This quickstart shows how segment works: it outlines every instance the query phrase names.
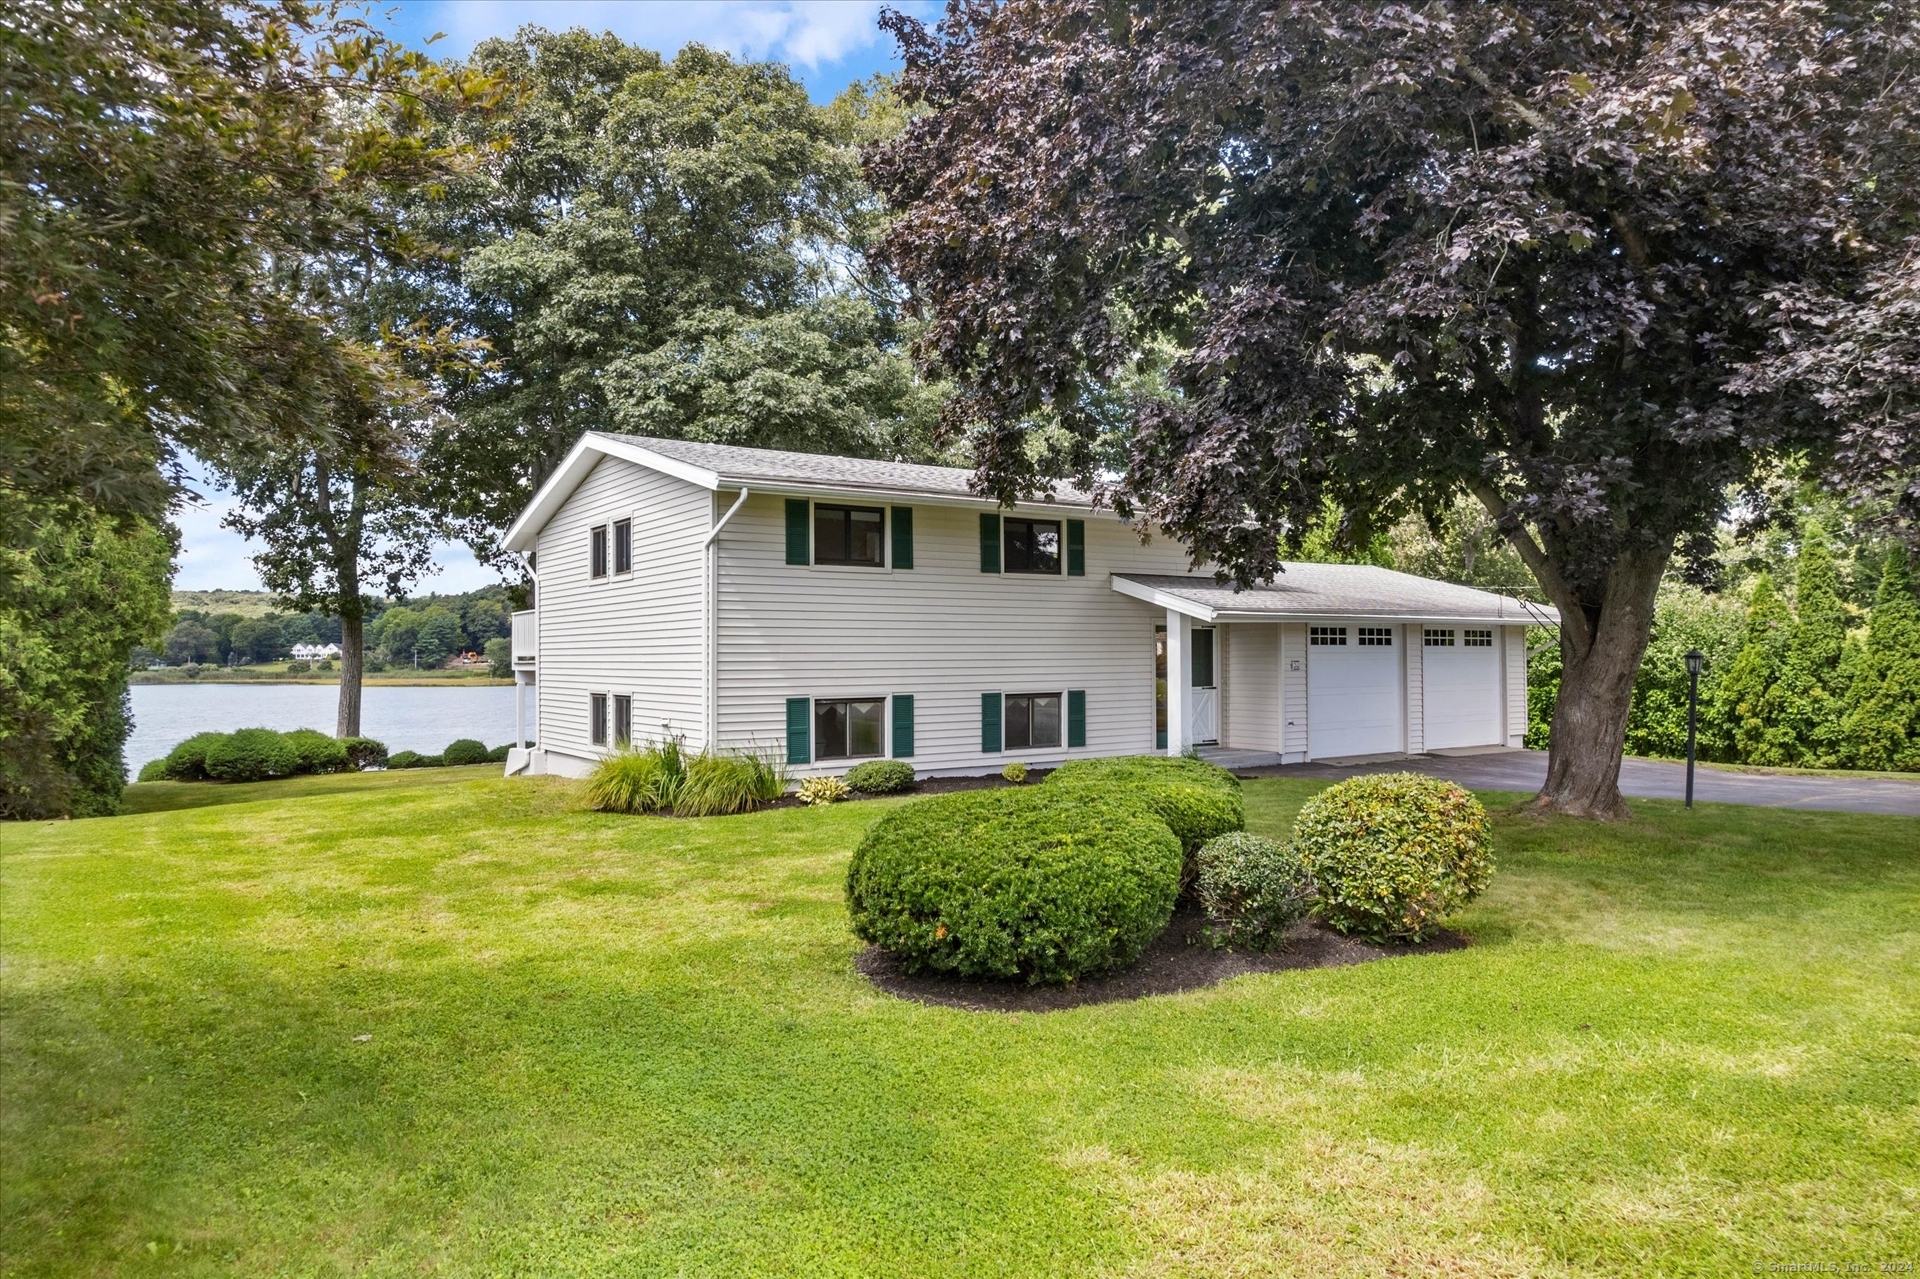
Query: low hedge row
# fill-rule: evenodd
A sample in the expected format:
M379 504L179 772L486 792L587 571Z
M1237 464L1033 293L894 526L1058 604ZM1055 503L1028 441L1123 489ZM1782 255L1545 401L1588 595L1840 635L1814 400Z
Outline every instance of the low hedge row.
M382 766L386 760L385 745L371 738L337 739L312 729L299 729L284 733L264 728L248 728L229 733L210 732L197 734L176 745L165 758L148 762L139 773L140 781L257 781L284 777L350 771Z
M310 728L283 732L262 728L248 728L229 733L209 732L197 734L178 744L166 757L148 762L139 772L139 781L256 781L287 777L385 768L396 769L504 762L510 747L504 745L490 749L475 739L462 739L451 744L443 754L430 756L412 751L389 753L384 743L365 737L338 739Z
M1239 782L1229 771L1197 759L1180 757L1135 756L1070 761L1052 772L1041 785L1058 790L1084 788L1132 796L1165 821L1190 855L1208 840L1245 827L1244 803Z

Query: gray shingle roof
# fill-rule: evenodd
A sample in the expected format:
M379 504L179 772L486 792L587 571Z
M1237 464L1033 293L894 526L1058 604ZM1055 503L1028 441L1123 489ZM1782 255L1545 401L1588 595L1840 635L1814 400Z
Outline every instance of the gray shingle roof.
M724 484L763 484L927 495L980 500L968 485L973 473L969 469L864 459L610 433L595 433L716 474ZM1088 496L1065 484L1056 486L1053 504L1088 506Z
M1557 623L1556 611L1475 588L1447 583L1373 566L1290 562L1273 583L1239 591L1205 577L1125 573L1113 575L1116 589L1135 596L1147 591L1173 597L1219 616L1389 617L1407 619L1501 620L1519 623Z

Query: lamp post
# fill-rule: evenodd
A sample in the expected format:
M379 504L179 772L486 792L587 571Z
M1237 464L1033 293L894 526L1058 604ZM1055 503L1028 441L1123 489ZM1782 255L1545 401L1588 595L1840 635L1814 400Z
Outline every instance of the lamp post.
M1685 654L1685 661L1689 677L1689 701L1687 747L1687 761L1685 795L1685 807L1691 809L1693 802L1695 765L1698 685L1699 677L1704 665L1704 654L1694 647Z

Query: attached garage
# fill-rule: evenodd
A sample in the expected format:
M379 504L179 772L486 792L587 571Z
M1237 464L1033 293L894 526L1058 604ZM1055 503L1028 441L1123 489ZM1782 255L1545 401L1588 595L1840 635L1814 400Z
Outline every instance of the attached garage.
M1327 623L1307 627L1308 758L1319 759L1392 753L1404 750L1402 709L1404 700L1397 626Z
M1163 611L1169 645L1196 651L1207 631L1229 656L1218 698L1231 711L1220 724L1218 748L1256 762L1260 756L1287 763L1518 744L1525 727L1526 631L1558 623L1554 610L1510 597L1368 565L1289 563L1271 582L1245 586L1193 576L1114 574L1113 589ZM1212 689L1169 688L1167 704L1184 709ZM1192 730L1164 743L1169 752L1211 742Z
M1501 744L1505 741L1500 654L1492 627L1428 626L1417 629L1422 636L1424 744L1426 750Z

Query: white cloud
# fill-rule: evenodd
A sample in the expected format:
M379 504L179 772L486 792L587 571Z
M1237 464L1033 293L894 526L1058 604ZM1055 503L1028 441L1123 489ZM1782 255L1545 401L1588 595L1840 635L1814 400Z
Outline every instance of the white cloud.
M510 35L522 25L539 25L556 31L580 26L591 31L610 31L623 39L671 55L689 43L698 42L746 59L775 59L809 71L891 41L877 26L881 0L711 0L707 3L672 3L635 0L546 0L540 3L481 0L443 3L417 5L412 21L444 31L447 39L435 49L461 57L483 38Z

